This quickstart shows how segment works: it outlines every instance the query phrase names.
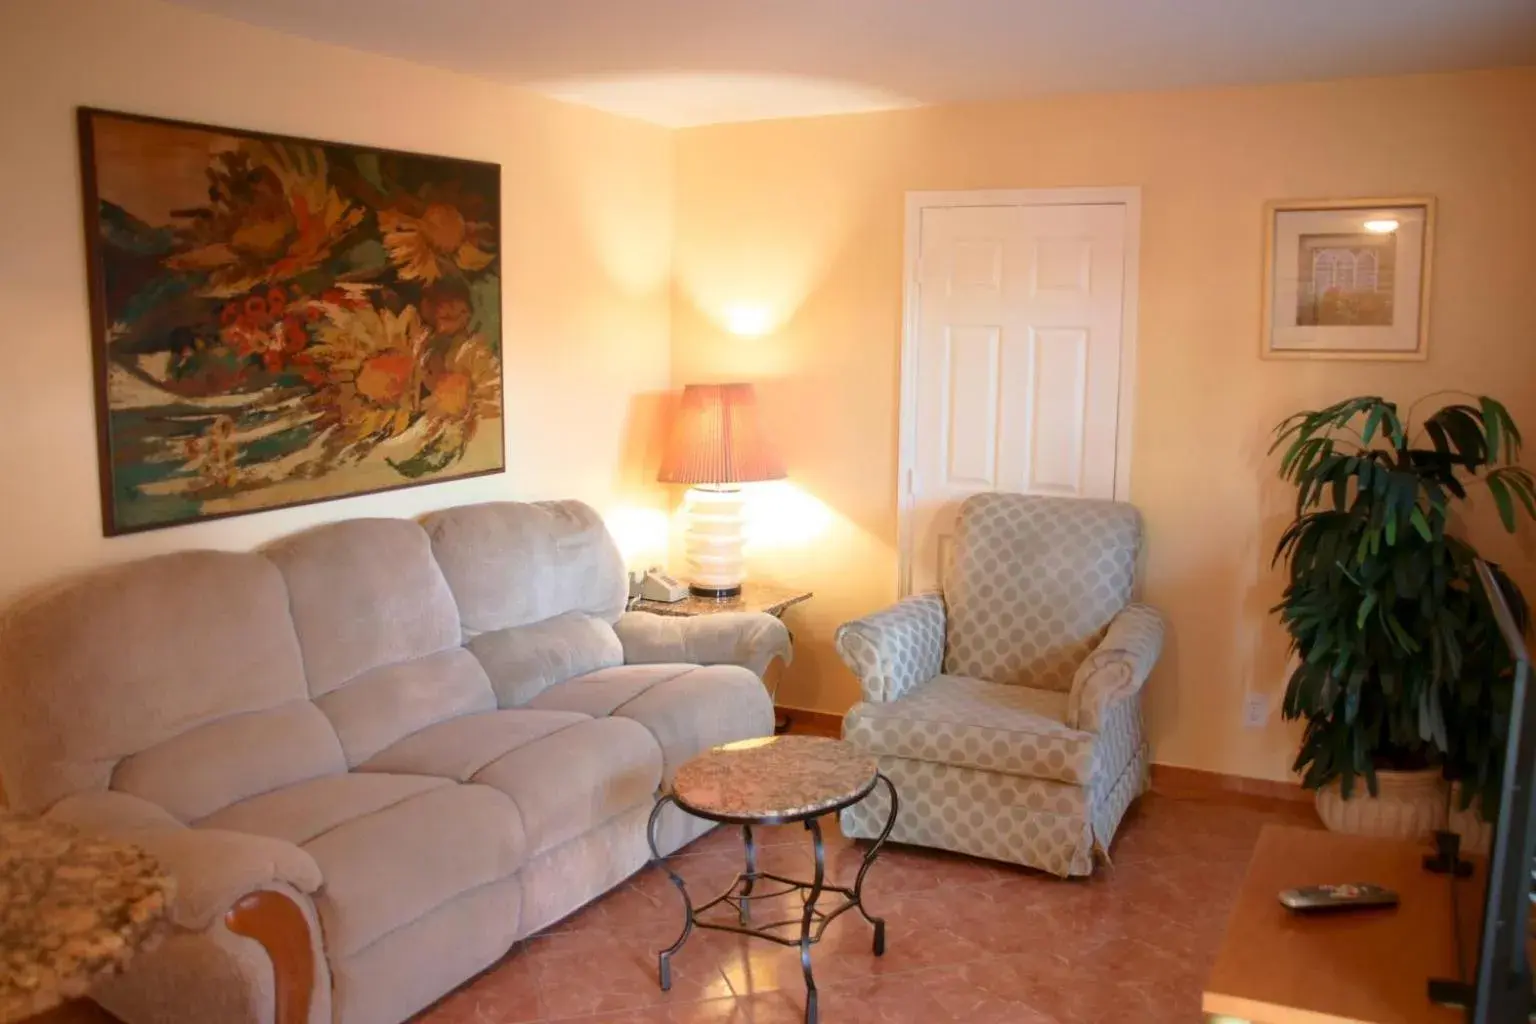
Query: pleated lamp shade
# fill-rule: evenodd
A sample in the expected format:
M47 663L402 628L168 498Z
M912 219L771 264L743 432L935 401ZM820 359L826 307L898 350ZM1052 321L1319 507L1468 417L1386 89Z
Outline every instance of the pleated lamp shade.
M777 450L769 440L760 419L753 384L747 383L686 385L658 476L659 482L696 485L718 485L783 479L787 473Z

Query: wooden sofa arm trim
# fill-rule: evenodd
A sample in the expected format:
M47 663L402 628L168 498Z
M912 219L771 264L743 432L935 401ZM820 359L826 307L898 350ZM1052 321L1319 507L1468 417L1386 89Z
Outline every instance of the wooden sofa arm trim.
M253 939L264 948L273 966L275 1024L308 1024L315 972L314 956L308 922L299 906L283 893L262 889L244 896L225 914L225 923L231 932Z

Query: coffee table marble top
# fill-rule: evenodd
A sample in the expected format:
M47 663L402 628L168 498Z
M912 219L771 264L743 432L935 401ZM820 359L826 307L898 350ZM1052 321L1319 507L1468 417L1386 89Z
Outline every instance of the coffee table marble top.
M0 812L0 1024L18 1021L85 994L93 983L120 970L143 944L156 937L175 885L150 855L130 845L86 836L62 824Z
M875 783L878 762L844 741L804 735L781 735L740 741L709 749L681 766L675 777L673 793L684 809L710 818L771 820L809 816L845 805L864 795Z

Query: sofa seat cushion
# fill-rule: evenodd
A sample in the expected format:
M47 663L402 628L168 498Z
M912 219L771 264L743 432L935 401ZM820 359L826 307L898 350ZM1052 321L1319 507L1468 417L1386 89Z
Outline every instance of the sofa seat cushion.
M513 875L526 859L527 843L518 810L510 798L493 787L470 784L447 784L426 790L377 811L343 822L302 845L319 865L325 882L315 901L331 961L347 957L395 929L410 923L470 890Z
M346 822L381 811L426 792L453 784L448 779L421 775L394 775L356 772L324 777L285 787L236 803L196 822L199 827L217 828L277 838L301 846Z
M659 679L611 711L613 716L631 719L646 727L660 746L663 759L663 786L669 786L675 770L688 760L715 745L773 734L774 718L772 702L760 679L752 671L736 665L696 666L633 666L634 669L664 670L668 677Z
M605 716L654 687L691 671L696 666L664 663L644 665L622 665L587 673L553 685L528 701L526 706L531 709L573 711L596 717Z
M649 730L636 722L617 717L584 720L518 747L481 769L473 778L477 784L492 787L509 797L520 811L530 859L584 833L637 806L650 806L662 779L662 752Z
M1095 735L1065 725L1068 694L1013 685L997 684L961 676L938 675L894 702L856 704L844 719L844 738L870 753L1079 785L1086 785L1092 774Z
M401 739L358 767L357 771L427 775L467 782L488 765L506 754L540 738L590 719L585 714L563 711L504 710L469 714L430 726Z

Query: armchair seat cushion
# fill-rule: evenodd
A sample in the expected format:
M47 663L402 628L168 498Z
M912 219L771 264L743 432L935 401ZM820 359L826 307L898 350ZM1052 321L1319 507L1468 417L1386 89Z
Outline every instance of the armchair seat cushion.
M1092 778L1095 736L1066 725L1068 693L993 683L967 677L940 674L893 702L857 704L844 719L844 738L869 753L1085 786Z

